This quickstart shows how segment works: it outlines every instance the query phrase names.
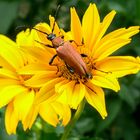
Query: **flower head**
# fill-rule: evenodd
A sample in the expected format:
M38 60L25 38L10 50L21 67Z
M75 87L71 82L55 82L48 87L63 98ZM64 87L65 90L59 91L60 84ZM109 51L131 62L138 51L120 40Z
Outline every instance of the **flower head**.
M71 28L69 32L65 32L59 28L54 18L50 16L50 26L45 23L38 23L31 31L27 30L18 34L17 37L16 43L1 34L0 37L0 107L7 106L5 120L7 132L10 134L15 132L19 121L22 122L24 130L32 126L38 114L47 122L54 126L56 126L61 119L64 126L69 122L71 114L70 112L70 108L76 109L82 101L85 98L89 104L93 106L101 115L103 119L108 115L106 110L104 92L102 88L106 88L114 90L116 92L121 89L117 79L129 74L134 74L138 72L140 68L140 57L135 58L131 56L109 56L113 53L125 45L131 42L131 37L139 32L139 26L135 26L127 28L121 28L104 35L107 29L111 23L116 13L113 9L101 22L97 8L95 4L90 4L84 15L81 23L77 14L75 8L71 8Z
M46 121L50 124L54 126L56 126L62 119L62 124L65 125L69 122L71 115L68 105L64 105L54 99L54 94L51 94L52 91L50 92L45 96L41 96L40 93L45 91L40 90L40 86L35 87L33 86L29 86L29 85L25 83L36 73L32 73L30 69L27 69L26 73L20 72L20 70L29 65L32 65L32 63L35 63L36 59L35 59L24 50L21 48L26 46L28 47L33 46L37 42L33 41L33 37L35 36L35 32L33 30L30 35L28 30L27 29L26 36L24 32L19 33L17 37L17 42L14 42L5 36L4 35L0 35L0 86L0 108L1 108L7 105L6 109L5 118L5 123L8 134L15 133L16 133L16 129L19 121L21 121L23 125L24 130L28 129L26 128L31 128L38 114Z
M26 72L29 68L32 72L37 71L37 73L33 77L26 81L27 86L40 87L41 85L40 96L47 96L46 93L54 94L59 102L61 102L64 104L68 104L72 108L77 109L77 108L81 101L85 98L89 104L93 106L101 115L103 119L108 115L106 110L104 92L102 88L106 88L111 89L116 92L121 89L118 82L118 78L130 74L134 74L138 72L140 68L140 64L139 57L135 58L131 56L108 56L125 45L131 42L131 37L139 32L139 26L135 26L127 28L121 28L104 35L107 29L111 23L116 13L114 10L109 13L101 23L99 14L97 8L95 4L90 4L84 15L81 23L79 18L76 12L75 8L71 8L71 28L70 32L65 33L64 31L60 30L53 17L50 17L51 27L44 23L41 23L35 26L38 37L38 45L42 45L42 47L32 47L28 48L29 52L37 59L37 62L20 70ZM53 26L54 28L53 34L56 34L57 44L56 50L46 46L51 45L53 48L54 42L47 39L47 35L41 32L45 32L48 34L52 33ZM85 65L84 68L92 75L90 78L80 74L77 69L79 69ZM77 57L73 59L68 59L77 54L81 54L81 58ZM65 58L59 54L64 51ZM73 47L69 51L67 44ZM63 33L65 39L60 38ZM73 40L72 44L69 40ZM53 58L53 61L50 59ZM51 65L48 63L51 62Z

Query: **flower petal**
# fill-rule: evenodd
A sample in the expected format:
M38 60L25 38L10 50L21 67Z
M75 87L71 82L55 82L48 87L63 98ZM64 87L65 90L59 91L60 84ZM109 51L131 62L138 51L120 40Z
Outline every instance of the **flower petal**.
M96 40L93 42L91 43L94 43L90 46L93 46L92 52L92 56L94 52L98 47L100 45L96 45L100 42L100 40L103 36L111 23L116 13L114 10L112 11L105 17L103 21L100 25L98 32L96 36Z
M55 50L51 48L46 47L44 48L34 47L30 46L32 47L28 47L24 46L26 47L21 47L28 52L29 53L31 53L29 54L35 58L33 59L36 59L40 61L41 63L42 61L42 60L48 64L49 64L49 62L51 58L55 53Z
M16 133L16 129L18 124L18 119L15 114L13 104L13 102L9 103L6 109L5 118L5 124L7 132L9 135L13 133L14 135Z
M27 130L28 127L30 129L32 126L34 122L37 117L39 108L39 105L33 104L33 105L26 117L22 123L23 125L23 129L26 130Z
M71 14L71 30L73 38L73 41L74 39L76 43L80 45L81 45L82 41L82 29L81 25L80 20L76 12L75 8L71 8L70 10Z
M83 99L85 95L85 87L82 83L76 84L75 85L75 81L73 86L72 84L73 87L70 86L69 88L67 86L66 88L67 96L68 104L69 104L71 108L76 109L77 109L78 106ZM70 88L71 88L71 92L69 92L69 89Z
M38 40L38 36L35 30L34 29L30 30L31 29L26 29L26 31L21 31L21 32L17 34L16 39L16 41L17 45L21 47L26 46L30 47L31 46L35 46L40 45L35 41L35 37L37 41Z
M16 96L13 102L14 106L15 113L18 119L22 121L24 121L26 117L32 106L34 98L34 94L35 94L33 90L29 92L25 92L20 94Z
M38 73L42 71L44 72L45 71L57 71L57 67L53 66L55 67L48 65L50 64L45 63L37 62L39 63L35 63L29 64L25 66L18 70L18 74L25 75L33 75Z
M87 84L86 82L86 90L85 97L90 105L91 105L99 112L103 119L107 116L106 108L105 103L105 99L103 90L99 87L98 86L94 86L94 85L88 82Z
M1 68L0 69L0 78L9 78L17 80L18 79L16 74L14 73L16 72L13 72L7 69Z
M82 24L82 28L84 40L85 45L90 48L91 48L92 42L94 41L95 37L96 34L99 28L100 23L100 19L99 14L97 8L95 4L90 4L83 17Z
M1 45L0 49L0 53L1 57L3 57L13 68L18 69L20 67L24 66L24 62L22 56L22 54L21 54L19 49L15 43L10 40L10 39L3 35L0 35L0 45Z
M9 86L8 86L4 88L0 91L0 108L4 106L10 102L15 96L19 94L27 91L28 90L24 87L19 85L11 85Z
M131 40L129 39L124 39L118 38L116 39L108 40L101 45L96 51L94 55L94 59L96 59L96 61L99 61L105 58L120 48L127 44L131 42Z
M39 73L33 76L33 77L23 83L27 86L36 87L37 87L37 88L42 86L47 82L52 79L57 77L56 72L57 71L45 71L40 73Z
M120 88L118 81L114 76L114 75L110 73L106 73L108 74L98 71L96 71L96 75L95 73L92 79L93 80L90 80L91 83L95 85L100 87L107 88L114 90L116 92L121 89Z
M54 97L58 96L58 94L56 94L55 90L55 86L56 84L61 82L62 80L62 78L57 78L53 79L45 83L46 84L42 87L41 88L37 94L35 99L37 104L38 104L47 100L49 99L47 98Z
M8 69L12 71L15 71L15 69L11 66L7 60L5 60L1 55L0 57L0 67Z
M62 120L62 123L64 126L67 125L70 120L71 116L71 112L69 106L64 104L62 104L58 102L53 102L52 105L55 111L59 116L60 120Z
M42 118L48 123L54 126L56 126L58 124L59 120L56 112L51 104L47 102L43 102L45 103L40 104L39 113Z
M54 16L53 18L50 14L49 18L50 22L50 26L53 31L50 32L56 34L56 36L60 36L61 31L60 30L54 18ZM53 30L53 28L54 28L54 29Z
M38 29L39 31L37 31L36 31L40 40L36 40L40 42L41 40L41 43L52 45L51 40L50 42L47 38L47 35L48 34L52 33L51 32L51 29L49 25L45 23L40 23L36 25L35 28ZM38 32L40 31L41 31L45 32L44 33ZM47 33L46 35L45 33L46 33Z
M69 80L65 79L62 80L62 81L55 85L55 89L56 93L59 93L60 94L64 92L65 90L65 88L66 84L70 82Z
M74 89L75 83L75 81L70 81L64 84L60 87L59 91L61 94L59 98L57 100L62 103L65 104L71 105L72 104L71 100L72 102L72 94Z
M140 28L139 26L133 26L131 27L127 28L129 29L123 28L121 28L113 31L104 36L100 41L102 43L106 41L107 40L115 38L119 38L118 37L123 39L127 39L131 37L139 32L139 28Z
M93 52L92 55L93 55L95 59L98 58L96 61L98 61L108 56L120 48L129 43L130 43L131 39L129 38L131 37L139 32L139 26L132 26L127 29L123 28L116 30L110 33L101 39L100 42L97 43L95 47L96 48Z
M139 62L138 58L136 58L129 56L110 56L112 57L108 57L105 59L96 63L96 68L103 71L110 72L114 75L116 76L114 77L121 77L129 74L133 74L137 73L140 69L140 60Z
M2 89L10 85L19 85L19 81L12 79L6 78L2 79L4 78L0 79L0 88Z

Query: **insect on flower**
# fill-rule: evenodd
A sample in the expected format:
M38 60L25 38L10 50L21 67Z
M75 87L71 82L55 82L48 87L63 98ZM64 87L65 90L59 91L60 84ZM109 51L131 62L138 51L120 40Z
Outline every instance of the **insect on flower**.
M66 66L70 73L72 73L72 74L76 72L76 73L80 75L79 76L83 78L92 79L92 75L89 71L86 65L86 64L82 58L83 57L87 57L87 55L85 54L79 54L75 48L73 47L71 43L74 42L78 47L78 45L74 40L64 41L64 36L60 35L62 36L55 36L57 35L53 33L55 25L55 21L54 20L52 31L53 32L49 34L36 28L32 28L36 30L37 30L37 31L47 35L47 37L46 38L52 42L52 46L47 44L42 43L38 41L37 42L41 44L51 48L55 48L56 49L56 53L50 60L49 64L52 65L53 61L57 56L63 60ZM57 13L59 7L58 6L56 13Z

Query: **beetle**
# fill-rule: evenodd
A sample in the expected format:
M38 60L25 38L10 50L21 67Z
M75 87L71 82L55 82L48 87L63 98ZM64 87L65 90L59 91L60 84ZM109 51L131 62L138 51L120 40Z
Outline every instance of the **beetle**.
M53 61L57 56L63 60L67 68L72 74L76 72L78 74L82 77L84 77L90 79L92 78L92 74L89 71L86 64L82 58L83 57L87 57L87 55L85 54L79 54L75 48L71 45L71 41L72 42L74 41L77 46L77 44L74 40L64 41L64 36L55 36L57 35L53 33L55 26L55 19L53 25L52 29L52 33L49 34L34 27L32 28L39 32L44 33L42 34L46 34L46 38L52 42L52 46L47 44L42 43L38 41L37 42L41 44L51 48L55 48L56 49L56 53L50 60L49 64L51 65L53 62ZM56 17L58 10L60 7L60 5L58 5L55 16Z
M87 57L87 55L85 54L79 54L75 48L71 45L71 41L72 43L73 41L74 40L64 41L64 37L62 36L55 36L57 35L53 33L54 27L53 25L52 33L49 34L38 29L34 28L32 28L38 31L47 35L46 38L52 42L52 46L47 44L42 43L38 41L37 42L42 44L43 45L44 45L51 48L55 48L56 50L56 54L51 58L49 63L50 65L52 64L54 59L58 56L60 58L64 61L66 66L70 72L71 74L72 72L72 74L76 72L78 74L82 77L84 77L90 79L92 78L92 74L89 72L86 64L82 58L83 57Z

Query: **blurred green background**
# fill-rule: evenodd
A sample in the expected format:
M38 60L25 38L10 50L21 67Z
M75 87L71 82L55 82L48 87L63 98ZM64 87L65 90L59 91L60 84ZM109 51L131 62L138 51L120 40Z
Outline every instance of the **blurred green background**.
M23 25L28 26L33 26L39 22L45 22L49 23L48 18L49 14L54 15L58 4L62 5L57 17L57 21L60 27L68 31L70 26L70 18L69 7L73 6L76 7L78 13L81 18L90 2L96 3L100 13L101 19L114 8L118 12L113 22L107 32L109 32L118 28L123 27L127 27L135 25L140 25L140 0L21 0L0 0L0 33L4 34L11 38L11 39L15 40L17 32L16 27ZM121 85L121 91L117 94L109 90L105 90L106 94L106 103L108 112L108 116L104 121L100 116L97 111L87 104L85 109L82 115L73 130L68 140L140 140L140 73L138 74L125 77L119 80ZM22 128L21 124L19 124L16 135L8 136L5 131L4 122L4 114L5 110L1 108L0 113L0 140L58 140L63 132L65 128L59 126L56 128L52 127L39 118L37 120L30 131L24 132ZM133 37L133 42L115 53L115 55L125 55L140 56L140 34Z

